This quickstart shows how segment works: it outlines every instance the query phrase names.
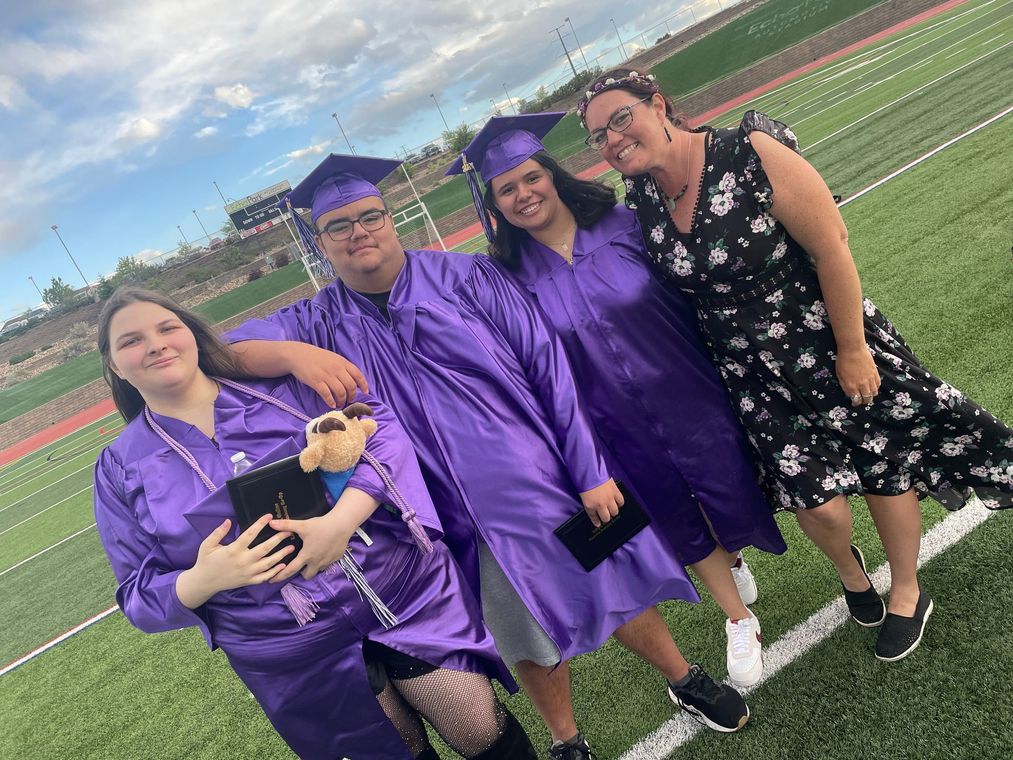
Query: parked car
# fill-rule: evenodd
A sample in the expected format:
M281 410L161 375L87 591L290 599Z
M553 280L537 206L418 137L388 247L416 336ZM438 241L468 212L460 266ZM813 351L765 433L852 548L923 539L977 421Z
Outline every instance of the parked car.
M410 164L416 164L422 160L422 157L419 153L414 152L407 154L405 160Z
M217 250L225 245L225 241L220 238L212 238L210 241L208 246L209 250Z
M421 152L422 158L429 158L433 156L437 155L442 152L438 146L434 144L429 144L422 148Z

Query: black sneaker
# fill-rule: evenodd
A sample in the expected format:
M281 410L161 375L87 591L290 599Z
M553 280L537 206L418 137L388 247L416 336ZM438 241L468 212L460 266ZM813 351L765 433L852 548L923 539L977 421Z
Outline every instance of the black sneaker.
M851 616L858 624L864 627L876 627L883 624L886 614L886 607L881 597L874 587L868 575L863 554L857 546L851 545L851 552L859 564L869 584L869 589L857 593L844 588L844 596Z
M678 686L669 683L668 693L673 702L691 715L699 722L716 731L729 733L740 730L746 723L750 717L749 709L739 692L729 685L716 683L699 664L691 664L689 673L690 679L688 683Z
M582 733L578 733L575 739L570 742L557 741L552 744L549 749L549 757L553 760L597 760L597 756L592 751L588 743Z
M926 623L934 608L933 599L925 592L921 590L913 617L906 617L887 612L885 621L878 637L875 653L878 660L893 662L904 658L917 648L921 641Z

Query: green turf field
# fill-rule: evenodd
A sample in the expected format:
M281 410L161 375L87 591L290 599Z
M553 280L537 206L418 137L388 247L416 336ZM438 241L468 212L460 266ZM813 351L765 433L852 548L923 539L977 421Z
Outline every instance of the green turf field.
M675 758L989 758L1006 756L1013 713L1008 684L1013 672L1013 635L1010 631L1013 513L999 513L926 566L921 577L938 605L920 650L899 664L878 663L870 653L876 634L849 623L794 661L749 697L754 719L738 736L698 735L668 755ZM929 367L1007 421L1013 421L1008 364L1013 335L1013 283L1009 276L1009 210L1013 205L1008 156L1013 155L1013 118L1007 116L843 208L866 293L889 315ZM151 636L134 631L117 612L1 678L0 707L6 718L0 737L0 757L195 758L291 757L219 653L210 653L194 630ZM836 191L848 196L1012 104L1002 73L1009 68L1013 26L1012 3L972 2L790 83L755 104L794 125L807 154ZM0 665L10 662L112 605L114 583L94 532L90 501L91 462L121 425L112 415L0 470ZM604 758L619 758L673 715L658 676L612 642L573 663L575 703L580 723ZM747 553L761 588L756 606L768 648L840 593L833 573L787 514L778 516L791 550L784 558ZM713 602L672 605L664 611L685 654L723 677L722 617ZM856 538L874 567L885 560L865 509L856 501ZM523 695L507 701L540 745L547 736ZM925 505L925 529L940 523L947 513L935 504ZM642 746L631 758L663 756ZM738 114L714 120L721 125L735 123Z

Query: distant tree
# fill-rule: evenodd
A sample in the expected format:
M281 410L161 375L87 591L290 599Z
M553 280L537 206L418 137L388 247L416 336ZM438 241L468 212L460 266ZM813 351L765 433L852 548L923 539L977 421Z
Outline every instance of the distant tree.
M450 152L456 155L462 152L475 136L476 130L465 123L464 123L453 129L444 131L442 136Z
M74 289L59 277L56 277L51 279L51 285L43 290L43 300L52 307L70 306L74 300Z
M220 232L222 235L227 236L232 233L237 232L237 230L231 218L228 218L226 222L221 226Z
M185 258L194 252L194 248L187 241L179 240L177 246L177 255L181 257Z
M117 285L113 278L103 276L100 277L96 286L96 290L98 297L102 300L108 299L116 289Z
M69 340L63 352L64 359L70 359L87 353L95 348L92 332L92 327L86 322L82 321L74 324L69 331Z
M122 284L139 284L143 282L157 270L157 267L146 264L138 260L131 256L124 256L119 259L113 277L117 285Z

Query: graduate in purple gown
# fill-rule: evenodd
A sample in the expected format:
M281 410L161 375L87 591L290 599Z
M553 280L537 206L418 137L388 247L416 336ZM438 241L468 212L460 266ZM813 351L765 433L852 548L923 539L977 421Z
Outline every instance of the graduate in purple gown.
M750 686L760 680L762 665L759 623L746 606L757 599L756 585L738 550L749 545L780 554L787 549L759 487L747 444L721 381L698 334L692 305L659 285L644 260L642 235L634 213L616 204L613 188L571 176L545 152L541 139L564 116L562 112L491 118L446 173L467 173L490 244L490 254L516 278L560 336L609 461L610 470L629 484L685 564L691 566L726 614L728 674L735 685ZM486 189L484 203L478 205L481 194L476 175L480 175ZM488 220L487 210L497 221L494 233Z
M552 531L583 508L599 522L618 515L622 498L608 473L560 342L528 300L488 257L402 248L376 185L398 162L332 155L291 192L291 206L310 209L314 228L303 239L321 248L339 277L314 297L231 331L229 337L251 371L258 374L289 373L313 383L319 365L336 351L362 368L374 392L394 409L415 445L450 547L482 599L485 619L506 662L516 666L520 680L558 743L556 757L589 757L569 749L581 743L570 704L567 659L597 648L612 634L658 668L677 689L685 687L692 709L711 715L714 728L737 731L749 714L735 690L714 684L698 665L691 668L679 652L654 605L667 599L698 599L675 553L653 525L642 531L589 573L570 555Z
M268 514L243 533L233 526L233 509L223 482L233 476L231 457L241 451L255 463L267 463L299 452L305 444L305 422L328 409L317 395L292 378L235 383L223 376L238 373L230 352L199 319L159 293L122 288L109 300L100 319L99 348L117 406L129 423L116 441L101 453L95 470L95 508L98 530L118 581L117 600L127 620L142 630L153 633L196 625L212 648L220 647L285 741L301 758L437 759L420 719L423 715L452 747L468 758L535 758L524 731L495 696L489 677L513 685L480 618L478 604L440 538L441 528L410 445L394 415L377 399L366 396L379 427L366 445L387 475L360 461L332 510L319 519L270 521L280 533L251 549L250 542L271 518ZM330 567L346 550L362 570L359 579ZM295 557L277 543L294 531L304 545ZM310 609L298 618L291 599L302 599ZM386 506L406 502L415 514ZM417 540L405 522L420 523Z

